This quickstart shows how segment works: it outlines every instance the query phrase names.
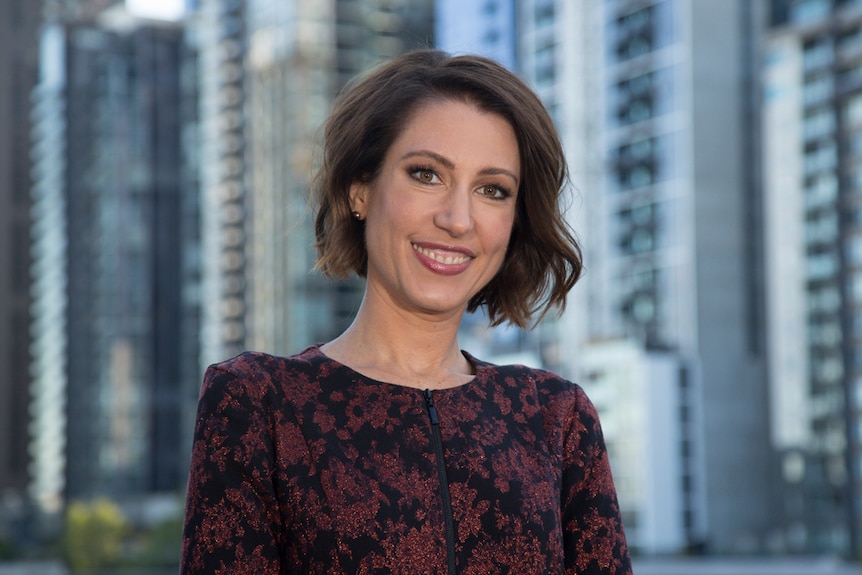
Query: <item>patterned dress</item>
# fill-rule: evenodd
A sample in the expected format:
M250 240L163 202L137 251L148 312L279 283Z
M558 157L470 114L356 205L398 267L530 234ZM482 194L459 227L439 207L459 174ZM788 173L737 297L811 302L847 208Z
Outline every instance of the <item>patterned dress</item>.
M625 575L632 571L603 438L596 412L581 388L548 372L520 366L497 367L468 356L477 371L475 378L462 386L432 392L373 380L325 356L316 346L288 359L250 352L209 368L204 381L195 430L181 565L181 574L389 574L422 575L536 574Z

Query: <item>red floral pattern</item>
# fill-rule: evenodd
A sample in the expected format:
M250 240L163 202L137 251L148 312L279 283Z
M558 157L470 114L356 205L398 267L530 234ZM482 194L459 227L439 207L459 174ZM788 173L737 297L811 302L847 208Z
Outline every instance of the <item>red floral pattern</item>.
M447 568L445 522L430 420L422 390L374 381L330 359L314 346L289 359L249 352L207 370L196 425L186 512L181 572L185 574L446 574ZM520 366L498 367L470 358L478 370L475 378L463 387L434 391L455 529L456 566L459 574L544 574L627 575L631 568L607 456L596 411L581 389L553 374Z

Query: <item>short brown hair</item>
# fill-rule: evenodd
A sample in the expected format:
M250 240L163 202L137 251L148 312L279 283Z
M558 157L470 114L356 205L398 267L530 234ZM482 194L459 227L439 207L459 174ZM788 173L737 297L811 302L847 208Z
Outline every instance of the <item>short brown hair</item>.
M344 87L325 125L322 163L313 184L312 199L316 212L315 229L318 257L317 267L329 276L346 279L352 272L364 277L367 271L367 255L364 238L364 223L352 218L348 192L352 183L374 181L383 163L387 152L418 108L432 101L451 99L470 102L485 112L498 114L510 123L517 138L522 173L514 225L506 257L498 274L469 301L467 309L472 312L485 305L492 326L507 321L525 328L538 313L537 322L553 306L564 310L567 294L582 273L581 250L562 213L559 199L567 179L567 167L561 143L553 123L541 102L525 83L498 63L483 57L468 55L454 57L437 50L418 50L391 59Z

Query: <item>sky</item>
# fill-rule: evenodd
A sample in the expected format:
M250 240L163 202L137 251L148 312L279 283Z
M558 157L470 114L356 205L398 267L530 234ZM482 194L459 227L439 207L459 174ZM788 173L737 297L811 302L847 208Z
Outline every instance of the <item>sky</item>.
M142 17L163 20L180 20L184 12L185 0L126 0L125 4L128 10L133 14Z

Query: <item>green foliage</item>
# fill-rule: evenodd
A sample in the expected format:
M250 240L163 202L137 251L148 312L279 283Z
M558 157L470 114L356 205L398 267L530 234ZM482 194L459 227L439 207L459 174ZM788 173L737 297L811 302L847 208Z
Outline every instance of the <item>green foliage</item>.
M129 531L128 523L120 507L107 499L97 499L90 503L74 502L67 507L63 540L64 553L69 567L74 571L103 569L119 565L122 559L124 543Z
M144 569L161 568L175 569L179 566L183 520L182 514L165 519L159 523L144 525L131 525L118 505L106 499L98 499L88 503L72 502L67 507L62 541L63 553L67 564L72 571L94 573L120 568Z

